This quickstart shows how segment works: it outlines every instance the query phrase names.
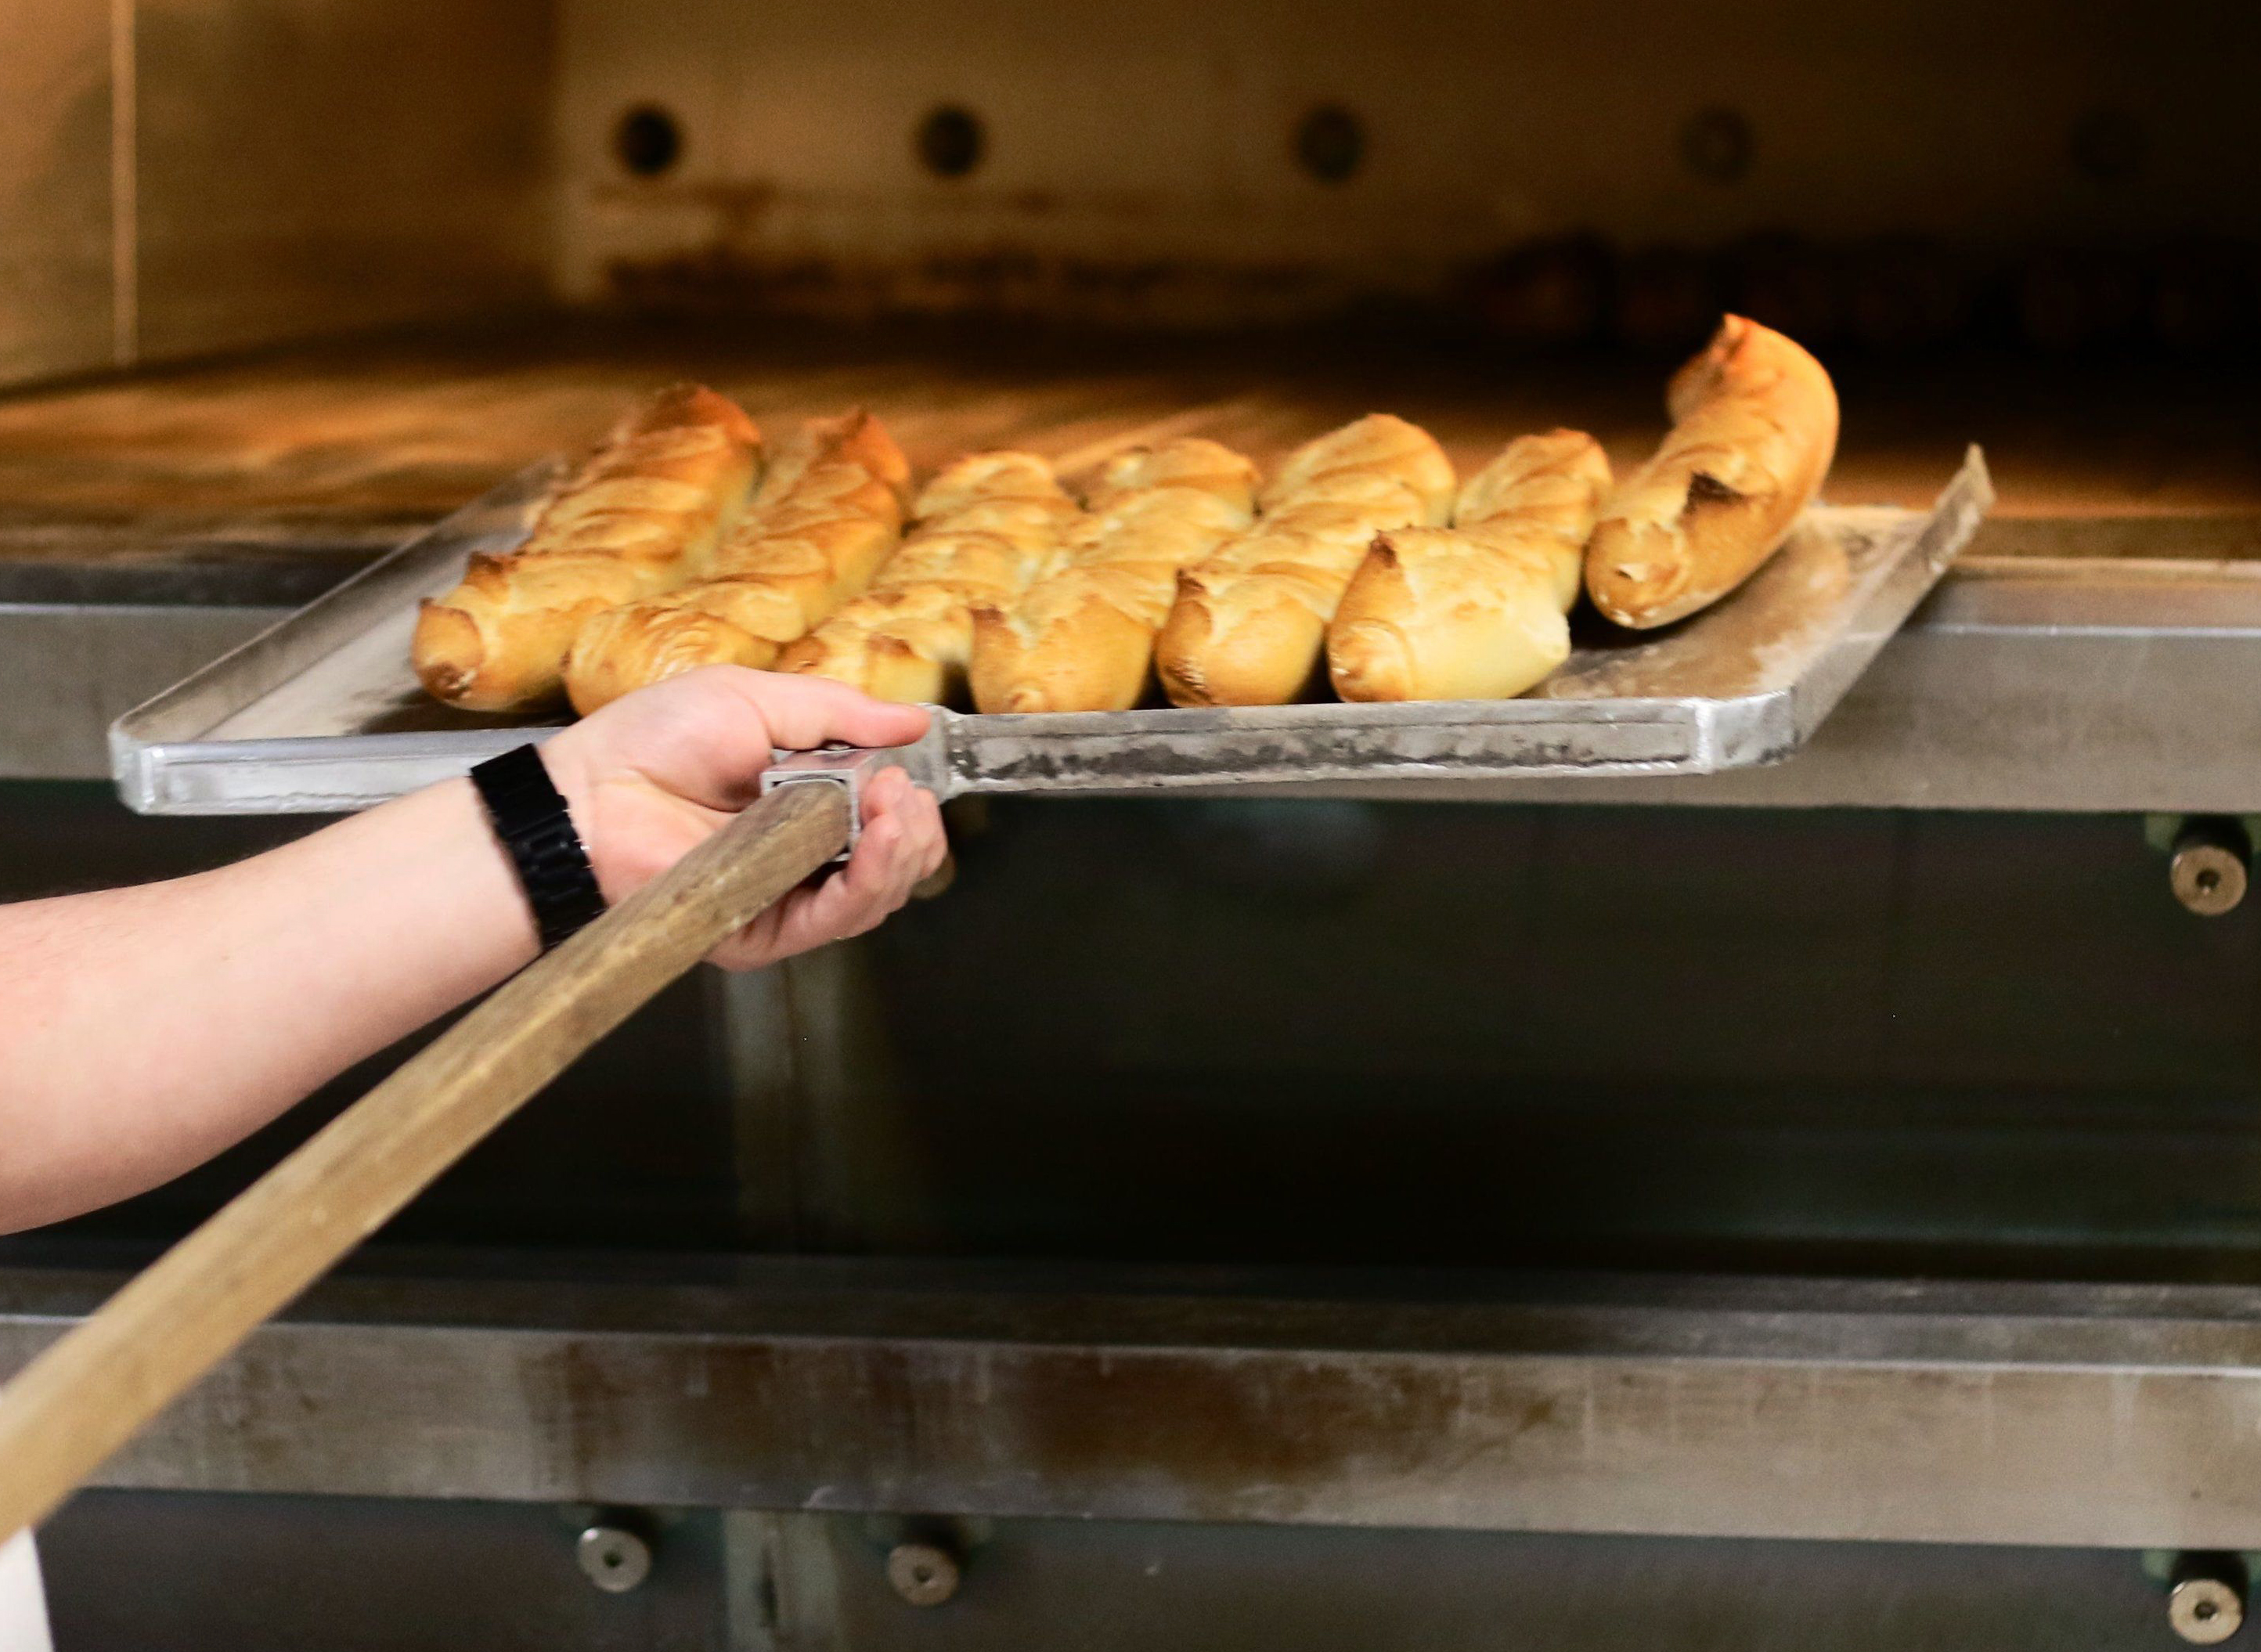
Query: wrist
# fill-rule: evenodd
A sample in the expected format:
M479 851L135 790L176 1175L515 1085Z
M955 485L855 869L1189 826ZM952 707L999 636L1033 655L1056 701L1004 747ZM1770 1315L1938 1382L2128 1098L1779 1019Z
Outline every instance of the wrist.
M554 786L563 799L576 827L586 845L591 837L592 782L570 728L537 744L535 748Z
M492 936L499 951L477 973L496 979L520 967L541 953L539 932L520 888L510 853L496 835L476 786L467 777L441 783L387 807L404 808L423 801L444 815L446 840L462 846L449 852L448 860L457 870L442 880L463 914L479 913L479 933Z
M575 738L579 724L558 732L536 748L553 784L563 800L607 903L616 901L624 893L609 870L607 852L599 827L599 783L580 740Z
M561 945L604 914L606 904L578 823L539 748L525 743L473 766L470 778L479 796L492 831L508 858L514 877L547 950Z

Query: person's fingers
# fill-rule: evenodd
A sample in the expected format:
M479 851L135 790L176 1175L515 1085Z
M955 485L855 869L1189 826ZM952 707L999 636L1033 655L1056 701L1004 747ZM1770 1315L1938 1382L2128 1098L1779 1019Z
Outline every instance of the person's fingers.
M929 856L928 829L939 832L938 812L926 820L931 799L898 771L888 771L865 790L866 824L847 866L814 889L798 890L709 956L725 967L752 967L869 930L906 903Z
M882 771L864 790L863 817L865 826L886 815L900 816L909 842L922 853L930 837L940 834L939 807L931 794L916 785L907 772L899 768Z
M729 971L754 970L767 966L786 954L777 940L780 925L795 903L805 901L815 892L804 890L790 894L749 925L721 944L707 955L707 961Z
M899 768L886 768L872 777L863 788L860 805L861 825L867 829L890 814L900 812L912 794L917 790L907 772Z
M931 793L914 787L914 806L917 817L913 831L914 838L925 846L917 879L922 880L937 871L949 854L948 837L938 801Z
M844 894L844 871L817 888L797 891L711 953L709 960L728 970L758 969L829 943L867 932L908 901L911 884L894 878L878 895L851 902Z
M815 888L797 890L710 954L710 960L729 970L758 968L863 931L858 914L850 909L841 890L846 876L844 870Z
M880 747L907 744L919 738L927 729L930 715L922 707L876 700L846 686L821 678L770 673L749 673L752 682L738 685L761 707L774 745L786 749L808 750L836 742L857 746Z
M717 665L650 690L655 696L682 686L678 700L653 710L670 713L673 725L656 730L632 754L641 772L707 806L735 810L758 795L760 774L770 765L772 749L807 750L834 743L885 747L915 742L926 729L929 714L919 707L878 700L829 679Z
M866 822L889 817L900 826L902 833L901 866L914 884L930 872L948 851L938 805L931 794L912 782L907 773L898 770L881 777L889 783L882 792L876 786L867 790Z
M885 844L868 832L848 865L815 887L794 891L716 951L714 959L727 967L755 967L851 934L854 917L864 904L876 898L881 878L877 866Z
M896 812L879 813L866 825L850 861L838 876L817 890L803 917L808 932L791 937L811 945L862 932L894 909L886 903L908 852L904 826Z
M931 793L910 781L908 774L901 774L902 784L886 799L886 812L899 822L903 832L903 868L914 884L928 875L947 853L947 841L938 802Z
M628 695L556 735L545 755L576 813L594 851L607 861L644 861L628 817L643 812L641 803L621 808L622 795L647 786L702 809L733 814L754 800L774 748L808 749L835 742L869 746L897 745L918 739L929 722L923 708L879 701L832 681L721 665L703 668Z

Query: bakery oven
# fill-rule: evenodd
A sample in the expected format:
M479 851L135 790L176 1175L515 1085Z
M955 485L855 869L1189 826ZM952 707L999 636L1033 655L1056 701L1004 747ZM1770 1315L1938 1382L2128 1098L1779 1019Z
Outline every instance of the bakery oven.
M752 976L691 975L622 1028L115 1458L40 1535L59 1645L841 1648L1019 1645L2121 1648L2236 1634L2261 1525L2261 903L2244 899L2261 788L2260 159L2247 119L2261 17L2241 4L1404 4L628 5L613 0L14 0L0 67L0 896L165 874L275 842L319 815L139 816L113 787L111 722L671 379L705 381L772 430L860 406L886 422L915 474L1000 446L1070 464L1173 436L1211 437L1270 470L1318 432L1375 410L1421 425L1466 473L1517 435L1571 426L1629 469L1665 434L1664 380L1727 310L1795 337L1829 367L1843 409L1830 510L1929 512L1977 446L1993 508L1927 597L1827 657L1820 707L1765 763L1644 772L1353 775L1291 756L1214 786L957 799L952 885L873 935ZM211 1167L121 1208L0 1244L0 1369L11 1369L406 1054L390 1052Z

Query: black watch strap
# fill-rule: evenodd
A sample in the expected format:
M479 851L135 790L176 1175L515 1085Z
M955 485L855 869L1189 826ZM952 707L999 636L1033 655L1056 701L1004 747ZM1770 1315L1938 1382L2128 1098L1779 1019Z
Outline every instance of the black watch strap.
M497 835L511 858L531 908L545 950L555 947L603 913L605 907L593 871L564 800L553 784L535 746L527 743L475 766L470 772Z

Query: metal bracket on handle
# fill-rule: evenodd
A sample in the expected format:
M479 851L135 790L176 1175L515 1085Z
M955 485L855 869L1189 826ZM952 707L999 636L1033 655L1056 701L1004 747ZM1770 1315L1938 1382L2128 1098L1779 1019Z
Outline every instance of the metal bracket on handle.
M862 748L836 745L814 751L775 751L771 766L759 778L762 796L785 786L798 784L825 784L843 786L849 794L851 814L847 845L833 864L846 861L860 837L862 799L865 786L885 769L901 767L909 771L915 781L932 786L925 772L931 766L929 740L910 746L889 748Z

